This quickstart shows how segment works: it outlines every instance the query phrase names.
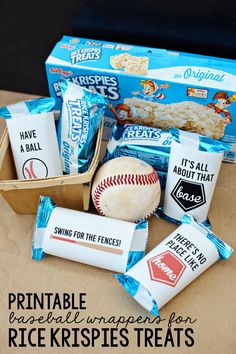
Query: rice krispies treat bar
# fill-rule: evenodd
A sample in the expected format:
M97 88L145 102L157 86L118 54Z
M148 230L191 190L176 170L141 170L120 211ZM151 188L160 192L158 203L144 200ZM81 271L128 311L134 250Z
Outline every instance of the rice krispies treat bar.
M146 100L135 98L126 98L123 103L127 104L131 109L134 115L129 119L136 124L143 124L163 129L167 129L171 127L179 128L190 131L196 132L199 134L208 136L213 138L218 139L224 136L224 131L226 123L222 117L211 109L197 103L189 101L185 101L177 103L167 104L166 105L156 102L144 101Z
M148 73L149 58L147 57L137 57L133 56L132 58L128 59L128 62L126 67L125 68L125 73L128 74L143 75L147 75Z
M148 73L149 58L147 57L141 57L133 56L128 53L124 53L113 56L110 57L110 65L115 69L124 69L125 73L128 74L143 75L147 75Z
M129 59L133 56L128 53L123 53L121 54L120 54L113 56L110 57L110 65L115 69L121 69L125 68L127 64Z

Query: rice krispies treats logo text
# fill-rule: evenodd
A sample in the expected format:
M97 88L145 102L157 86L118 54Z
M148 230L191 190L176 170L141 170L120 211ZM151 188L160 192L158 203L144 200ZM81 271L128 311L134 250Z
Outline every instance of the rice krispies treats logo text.
M140 126L136 126L130 125L132 126L128 126L123 135L124 140L145 140L149 139L157 141L161 138L161 130L159 129L154 129L150 127Z
M69 136L71 140L77 143L80 143L85 144L87 140L89 129L89 114L87 102L85 100L77 99L75 100L68 100L67 106L69 121Z
M186 212L197 208L201 206L206 203L204 184L196 182L189 181L181 178L177 183L171 193L172 198L173 198L178 205Z
M81 62L88 61L99 60L101 57L102 52L101 48L84 48L71 52L70 58L71 60L71 64L74 65Z
M109 100L116 101L120 99L119 88L119 83L117 77L113 76L105 75L80 75L78 76L72 76L66 80L73 82L71 83L73 83L86 88L92 91L92 92L96 92L108 98ZM52 83L55 94L57 97L61 97L61 92L60 87L61 81L57 81L57 82Z
M175 287L181 277L183 273L186 268L186 265L174 254L170 251L165 251L147 260L148 267L151 280L165 284L170 286Z

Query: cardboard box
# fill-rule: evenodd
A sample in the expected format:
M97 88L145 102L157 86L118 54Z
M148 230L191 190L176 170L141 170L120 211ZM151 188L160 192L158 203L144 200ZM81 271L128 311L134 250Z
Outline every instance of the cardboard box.
M6 128L4 129L3 134L0 140L0 193L16 213L36 213L40 195L47 195L51 197L55 203L57 203L64 207L79 210L88 210L89 208L91 185L92 178L97 167L99 160L103 125L103 121L98 132L95 153L92 162L87 172L80 174L74 174L49 178L30 180L17 180L16 173L12 153Z
M225 59L153 48L64 36L56 45L46 62L46 69L50 93L56 100L57 109L61 108L60 87L61 80L67 79L79 85L96 91L107 96L110 102L105 114L104 133L103 139L109 138L111 128L115 123L116 119L145 124L167 129L168 125L197 132L232 144L232 150L225 153L225 161L236 162L236 64L235 60Z

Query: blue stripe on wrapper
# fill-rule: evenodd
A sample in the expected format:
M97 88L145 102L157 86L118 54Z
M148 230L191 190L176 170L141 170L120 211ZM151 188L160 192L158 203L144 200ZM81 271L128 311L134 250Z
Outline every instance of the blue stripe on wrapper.
M144 257L145 253L144 251L130 250L128 256L128 258L126 270L127 271L131 268L139 261ZM135 231L140 230L145 230L145 231L148 235L148 221L146 220L140 220L142 221L138 222L135 228ZM140 236L137 232L135 235L134 233L134 238ZM132 248L132 244L131 242L131 246Z
M182 137L181 134L181 130L180 130L176 128L171 128L170 131L174 140L179 143L180 143L184 142L185 138L191 145L191 141L196 139L193 138L198 138L199 144L198 150L200 151L211 152L216 152L218 153L223 152L229 150L231 145L227 143L204 136L194 133L192 133L188 132L186 136Z
M145 308L155 316L160 317L158 307L150 292L136 280L133 278L129 276L124 274L120 275L121 274L115 274L114 276L120 283L127 292L133 297L134 297L137 302L139 302L138 297L141 296L142 298L142 306ZM145 302L143 301L146 300Z
M140 283L133 278L129 276L122 274L116 274L113 276L115 276L127 292L133 297L137 294Z
M147 229L148 227L148 221L146 220L142 220L139 222L138 223L135 228L135 230L143 229Z
M45 98L39 98L13 104L0 108L0 116L1 116L6 119L21 117L22 115L27 116L33 115L38 114L49 112L53 110L55 105L55 99L51 97Z
M128 259L126 271L127 271L131 268L139 261L143 258L145 254L144 251L130 251L128 255Z
M157 208L153 215L160 218L165 220L169 222L175 223L176 225L180 225L182 222L173 218L172 218L168 216L163 213L163 206ZM212 227L212 226L208 217L202 224L203 225L208 229L210 230ZM180 220L183 220L184 216L183 218Z
M48 223L49 220L53 210L56 206L53 202L50 197L45 196L41 196L40 199L38 208L36 216L33 239L32 248L32 259L37 260L42 260L45 256L42 246L43 240L43 230L47 227Z
M217 249L219 254L220 259L225 260L226 260L232 255L233 251L233 249L223 241L220 239L202 223L200 223L196 222L192 216L188 214L185 214L181 220L182 225L184 223L190 224L197 229L202 232L202 234L206 236L214 245Z

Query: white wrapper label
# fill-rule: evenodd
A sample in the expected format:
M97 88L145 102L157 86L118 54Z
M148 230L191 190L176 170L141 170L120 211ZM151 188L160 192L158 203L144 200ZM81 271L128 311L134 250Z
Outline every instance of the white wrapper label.
M62 167L59 153L59 149L57 141L55 125L53 112L49 112L40 114L24 116L19 116L6 120L15 164L18 178L23 179L43 178L48 177L62 175Z
M118 272L125 272L126 270L129 252L134 234L136 224L108 218L104 218L100 216L57 207L53 211L46 229L42 247L45 253L76 261L111 270Z
M159 310L163 306L203 272L220 258L217 250L213 243L204 236L201 231L188 224L182 224L155 248L149 253L125 274L131 276L149 291L156 302ZM140 296L134 298L144 306L147 301Z
M163 211L168 216L175 219L180 220L186 212L187 213L191 214L197 221L202 222L207 219L208 212L218 176L223 156L223 153L219 153L199 151L195 147L189 146L187 147L174 141L172 141L166 186Z

